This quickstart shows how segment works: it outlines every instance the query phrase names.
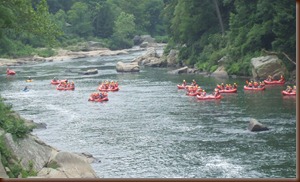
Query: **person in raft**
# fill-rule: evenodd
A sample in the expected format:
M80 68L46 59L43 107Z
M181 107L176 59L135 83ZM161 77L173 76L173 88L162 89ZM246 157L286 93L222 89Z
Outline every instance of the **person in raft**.
M206 96L206 91L204 89L201 94L202 97Z
M293 86L293 91L296 92L296 85Z
M30 75L28 78L28 80L30 80L31 82L32 79Z
M273 79L273 78L270 74L267 79L267 81L272 81Z
M191 84L192 86L196 86L197 84L195 80L193 78L193 80Z
M214 91L213 95L216 97L219 95L220 95L219 89L216 88Z
M233 89L237 89L237 84L235 82L233 85Z
M291 86L287 86L286 91L286 92L291 93L292 91L292 87Z
M187 83L184 79L182 85L185 86L187 85Z
M284 81L285 79L283 75L281 75L280 78L279 82L280 81Z

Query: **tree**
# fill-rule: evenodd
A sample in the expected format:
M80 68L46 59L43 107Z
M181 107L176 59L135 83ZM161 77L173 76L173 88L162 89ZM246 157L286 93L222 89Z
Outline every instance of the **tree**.
M90 12L87 4L82 2L77 2L73 4L71 8L67 13L68 17L68 23L72 24L71 25L70 30L71 28L71 32L78 35L79 36L83 37L87 37L92 35L93 29L91 18L91 12Z
M133 43L132 39L135 32L135 25L134 21L135 19L134 15L125 13L126 12L121 12L119 16L117 18L115 22L114 31L114 33L112 37L114 46L116 46L112 48L128 48L132 46L133 44Z

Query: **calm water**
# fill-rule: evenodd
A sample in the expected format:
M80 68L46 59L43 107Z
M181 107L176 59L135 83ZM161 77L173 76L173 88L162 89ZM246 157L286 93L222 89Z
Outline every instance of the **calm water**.
M99 177L110 178L234 178L296 178L296 97L283 97L280 92L285 86L272 86L261 92L243 91L244 79L219 80L198 75L173 75L167 74L168 68L143 68L140 73L117 73L114 68L117 61L129 61L145 52L137 52L125 55L81 59L54 63L46 63L11 67L18 72L16 76L7 78L5 74L6 67L0 67L0 94L5 98L7 103L13 104L13 109L20 113L24 118L47 124L47 129L36 129L33 133L47 143L59 149L72 152L88 152L102 161L92 165ZM232 83L236 82L239 86L238 93L225 95L221 101L199 101L194 97L186 96L184 91L177 89L176 85L184 79L189 82L194 78L209 94L217 83ZM109 101L105 103L95 103L87 101L90 93L97 91L98 82L103 80L117 80L120 85L120 92L109 93ZM76 85L75 91L57 91L50 81L54 76L62 79L67 78L74 81ZM257 133L253 133L246 130L251 117L270 127L269 131ZM97 75L84 76L65 72L66 68L83 70L96 68L100 71ZM29 75L35 80L31 83L24 82ZM21 91L28 84L30 91L25 93Z

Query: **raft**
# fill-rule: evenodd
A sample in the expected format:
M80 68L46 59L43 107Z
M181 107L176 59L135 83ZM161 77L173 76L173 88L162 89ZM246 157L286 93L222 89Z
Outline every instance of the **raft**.
M284 90L280 93L282 93L282 95L292 96L296 96L296 92L295 91L289 92L288 92Z
M222 96L220 95L217 96L211 95L202 96L200 95L195 96L198 98L196 99L203 100L214 100L221 99Z
M66 82L66 80L51 80L51 84L56 85L60 84L62 82Z
M59 90L74 90L75 88L75 86L71 87L69 87L57 86L56 89Z
M92 97L89 98L88 101L99 102L108 101L109 100L107 96L103 98L99 98L95 99Z
M183 85L177 85L177 88L180 89L185 89L187 87Z
M101 87L103 86L99 86L98 89L100 91L105 91L106 92L110 91L114 92L115 91L119 91L119 87L118 86L113 88L110 88L106 89Z
M265 90L265 87L256 87L258 88L252 87L244 86L244 90L248 90L261 91Z
M285 80L274 80L272 81L264 80L265 84L271 85L274 84L272 85L277 84L284 84L285 82Z
M186 95L191 96L196 96L201 94L201 92L187 92Z
M33 82L33 80L26 80L26 82Z
M11 70L7 70L6 74L7 72L7 75L15 75L17 73L15 71Z
M229 90L224 89L220 89L219 92L222 93L236 93L237 92L237 88L233 88L235 89L227 89Z

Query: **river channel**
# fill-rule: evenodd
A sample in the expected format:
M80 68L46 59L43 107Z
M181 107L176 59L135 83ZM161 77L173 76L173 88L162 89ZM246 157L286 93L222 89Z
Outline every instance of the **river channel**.
M139 73L119 73L114 69L117 61L129 62L134 58L145 53L143 50L124 55L95 57L10 67L17 72L17 75L8 77L5 74L6 67L0 67L0 94L21 116L39 123L46 123L48 129L37 129L32 132L48 144L58 149L73 152L87 152L102 161L91 165L99 177L110 178L296 178L296 97L283 97L280 93L286 86L268 86L265 91L256 92L243 90L245 79L239 78L223 80L199 75L176 75L168 74L169 68L142 68ZM190 82L195 79L209 94L218 83L238 83L238 92L233 94L223 94L223 98L218 101L202 101L190 96L186 96L184 90L178 90L176 85L184 79ZM88 102L89 95L97 90L98 82L104 80L114 80L119 82L120 88L118 92L108 93L109 101L104 103ZM66 78L75 82L76 87L74 91L59 91L49 82L55 76L61 79ZM250 118L254 118L268 127L269 131L254 133L247 130ZM66 69L79 69L84 70L97 68L99 73L95 75L79 75L75 73L66 72ZM30 88L29 93L21 91L26 85ZM29 83L25 82L28 76L32 77L34 81Z

